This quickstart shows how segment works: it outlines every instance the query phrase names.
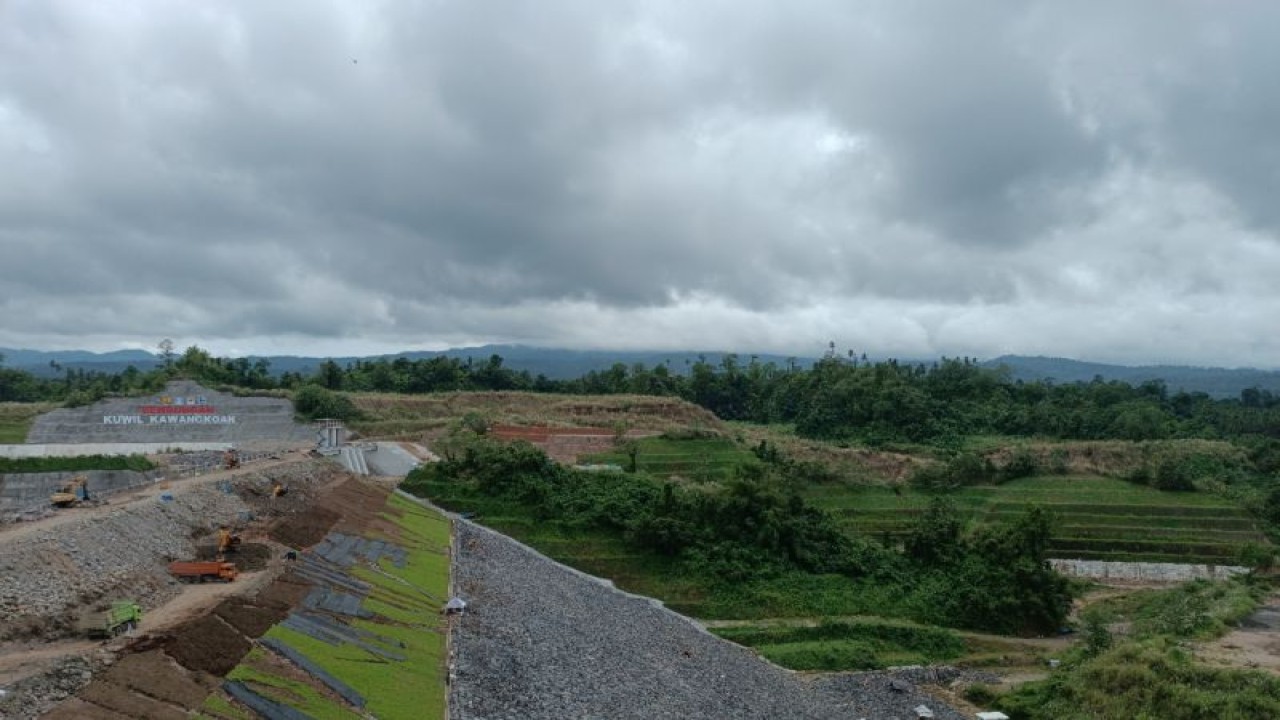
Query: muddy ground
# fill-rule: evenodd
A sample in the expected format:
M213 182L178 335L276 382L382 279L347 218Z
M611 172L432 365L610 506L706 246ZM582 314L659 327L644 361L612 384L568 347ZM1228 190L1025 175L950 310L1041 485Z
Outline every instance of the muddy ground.
M1257 669L1280 677L1280 594L1273 594L1252 614L1240 622L1238 628L1216 640L1200 644L1194 648L1196 659L1213 665Z

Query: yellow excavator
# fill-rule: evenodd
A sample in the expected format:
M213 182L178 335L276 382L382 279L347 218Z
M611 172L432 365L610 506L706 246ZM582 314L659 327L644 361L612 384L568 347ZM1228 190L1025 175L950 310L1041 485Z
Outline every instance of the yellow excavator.
M224 555L229 552L233 552L237 550L241 544L242 540L238 534L234 534L226 525L219 528L218 537L218 546L217 551L219 555Z
M90 498L87 488L88 477L83 474L72 478L50 497L51 505L61 508L73 507L83 502L88 502Z

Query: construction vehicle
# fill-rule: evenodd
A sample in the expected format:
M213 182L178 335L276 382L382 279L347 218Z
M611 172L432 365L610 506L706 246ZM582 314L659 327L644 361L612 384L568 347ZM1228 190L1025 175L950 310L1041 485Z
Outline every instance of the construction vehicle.
M119 600L114 602L105 610L92 613L82 618L80 626L90 638L108 638L132 631L137 628L142 619L142 608L137 602L130 600Z
M235 448L228 448L223 455L223 464L225 469L230 470L240 467L240 460L237 452Z
M288 493L288 487L283 485L278 481L273 481L271 493L272 498L284 496Z
M231 582L235 580L238 574L236 567L233 563L217 561L176 561L169 564L168 569L169 573L183 583L200 583L212 581Z
M89 502L90 498L87 488L88 477L84 475L80 475L73 478L66 483L56 492L51 495L50 500L52 505L60 508L73 507L83 502Z
M237 551L242 541L240 535L232 533L228 527L224 526L219 528L217 551L219 555Z

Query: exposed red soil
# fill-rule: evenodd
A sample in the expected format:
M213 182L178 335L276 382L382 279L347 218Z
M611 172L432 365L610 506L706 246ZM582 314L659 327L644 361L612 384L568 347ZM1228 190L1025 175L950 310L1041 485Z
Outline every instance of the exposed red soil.
M399 529L395 523L383 517L383 513L395 516L399 511L387 507L387 498L392 488L356 481L350 481L337 486L323 501L323 505L341 512L341 519L333 526L333 530L350 534L380 534L389 538L397 536Z
M205 672L220 676L224 675L234 668L251 647L250 642L233 627L215 614L199 618L177 630L164 645L164 650L186 669Z
M105 672L99 673L94 682L82 691L78 698L99 708L137 718L179 719L187 716L186 708L198 706L217 684L210 680L186 672L158 649L146 652L127 655Z
M127 718L146 718L150 720L185 720L189 717L186 712L175 707L133 692L116 684L95 682L91 684L80 693L79 698L85 702L116 713ZM67 718L71 720L84 716L74 715L59 715L56 710L44 717Z
M283 620L290 610L287 606L277 605L263 606L235 596L224 601L215 608L214 613L246 637L258 638L274 625Z
M216 683L206 676L186 672L168 656L158 649L146 652L127 655L97 678L107 683L134 690L162 702L187 707L195 707L201 704L206 696L216 687Z
M301 549L308 548L320 541L325 536L340 517L339 513L325 508L316 508L310 513L289 517L281 521L270 530L269 535L272 539L286 546Z
M63 702L42 716L45 720L135 720L136 716L124 715L91 703L78 697L74 697Z
M287 574L279 578L257 595L254 601L257 605L265 607L285 608L286 610L298 604L307 595L311 588L310 584L291 574Z

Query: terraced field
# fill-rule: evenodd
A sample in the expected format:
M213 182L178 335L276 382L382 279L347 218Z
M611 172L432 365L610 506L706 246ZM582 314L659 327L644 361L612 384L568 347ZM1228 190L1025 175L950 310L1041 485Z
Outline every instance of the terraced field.
M756 461L754 456L726 439L671 440L659 437L639 439L636 459L637 469L659 477L677 476L695 481L716 481L728 479L739 464ZM626 468L630 459L624 452L617 451L586 456L579 459L585 463L610 464Z
M1010 521L1034 505L1053 511L1057 521L1051 556L1082 559L1223 564L1233 563L1241 545L1268 542L1246 510L1222 497L1204 493L1163 492L1111 478L1069 475L1021 479L999 486L968 487L947 495L972 522ZM904 489L900 494L884 488L854 488L843 486L818 486L807 491L807 500L834 513L849 531L889 539L899 537L927 507L933 496Z

